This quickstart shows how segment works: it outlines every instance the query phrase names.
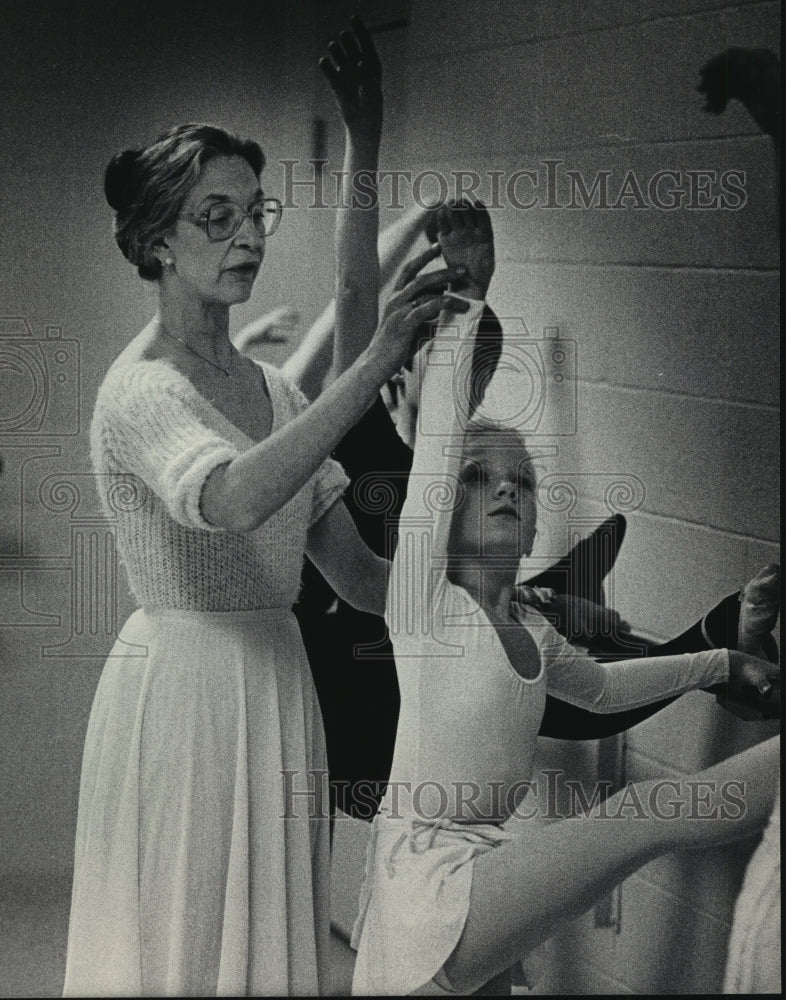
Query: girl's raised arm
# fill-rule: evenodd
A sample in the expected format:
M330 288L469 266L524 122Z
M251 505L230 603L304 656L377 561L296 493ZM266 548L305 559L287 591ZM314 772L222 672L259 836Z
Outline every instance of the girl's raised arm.
M345 129L345 153L336 229L336 309L333 345L333 365L339 373L351 366L368 344L378 322L379 266L377 251L378 219L377 172L383 113L380 61L368 30L358 18L352 18L350 31L344 31L328 47L329 55L320 59L320 66L332 87Z

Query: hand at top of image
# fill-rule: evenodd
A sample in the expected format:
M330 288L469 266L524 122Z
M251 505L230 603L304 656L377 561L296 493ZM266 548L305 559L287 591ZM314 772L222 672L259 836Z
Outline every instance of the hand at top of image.
M729 100L737 99L744 105L761 129L772 137L778 134L780 95L780 68L778 56L768 49L731 47L708 61L700 70L701 81L697 89L706 95L705 111L720 115L725 109Z
M451 284L451 290L472 298L485 299L495 269L494 239L490 216L486 208L481 203L464 200L460 204L442 206L438 212L438 237L445 263L450 267L464 267L467 275L459 281Z
M383 112L383 100L381 84L382 71L380 61L370 34L361 20L355 16L350 22L352 30L341 31L338 41L332 40L328 46L329 56L323 56L319 61L319 66L331 85L341 116L347 130L356 137L379 143L381 135Z

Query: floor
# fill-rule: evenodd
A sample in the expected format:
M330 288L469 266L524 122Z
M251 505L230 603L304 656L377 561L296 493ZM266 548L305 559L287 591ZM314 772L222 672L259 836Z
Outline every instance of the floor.
M4 997L40 997L61 996L63 986L67 932L70 898L70 877L43 880L30 877L8 877L4 875L0 880L0 994Z
M30 876L18 877L1 876L0 881L0 997L61 997L63 985L70 899L70 877L37 879ZM331 935L331 996L348 996L351 985L353 955L348 945L338 935Z
M11 876L0 874L0 997L18 998L31 997L61 997L63 987L71 886L70 873L57 877ZM354 955L342 933L331 933L330 949L331 979L329 996L346 996L350 995ZM525 994L527 989L514 987L513 994Z

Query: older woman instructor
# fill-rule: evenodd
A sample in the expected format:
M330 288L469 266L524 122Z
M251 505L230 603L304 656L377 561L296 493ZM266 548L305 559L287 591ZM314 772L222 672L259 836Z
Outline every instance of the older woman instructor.
M382 611L388 564L363 545L340 499L346 478L329 453L409 356L414 332L442 308L449 269L412 282L358 360L312 405L275 369L238 355L228 337L230 306L248 300L281 208L259 188L263 159L259 146L211 126L183 125L172 129L147 148L118 155L107 168L105 186L119 247L143 278L158 284L159 312L114 362L99 392L90 435L95 471L125 484L134 496L117 517L117 543L139 606L125 625L101 675L88 726L81 781L65 995L317 994L326 991L328 813L314 808L314 776L326 771L322 722L293 607L305 551L344 598L361 609ZM359 22L331 46L328 75L344 117L350 161L375 170L381 111L379 63L367 32ZM365 223L361 213L338 228L338 280ZM342 311L336 322L370 322L367 313Z

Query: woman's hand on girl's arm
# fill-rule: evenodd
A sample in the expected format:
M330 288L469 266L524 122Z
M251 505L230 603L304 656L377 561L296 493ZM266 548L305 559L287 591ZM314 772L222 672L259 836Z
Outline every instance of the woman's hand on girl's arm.
M461 278L462 272L460 268L446 268L413 277L388 299L377 333L370 348L386 349L386 364L395 358L400 362L394 368L391 375L400 369L433 334L429 324L438 317L444 308L457 314L467 312L470 307L468 302L451 296L446 290L450 283ZM390 328L410 329L411 339L408 345L402 340L386 337L385 332Z
M371 405L381 387L410 357L420 331L444 309L465 310L468 306L442 293L451 274L446 271L420 277L394 296L385 318L355 364L327 388L317 400L267 438L211 472L205 480L201 495L201 508L204 518L215 527L238 532L254 531L294 496Z
M338 501L312 527L309 532L306 553L322 575L339 597L358 610L383 616L390 562L376 555L363 541L343 501Z

